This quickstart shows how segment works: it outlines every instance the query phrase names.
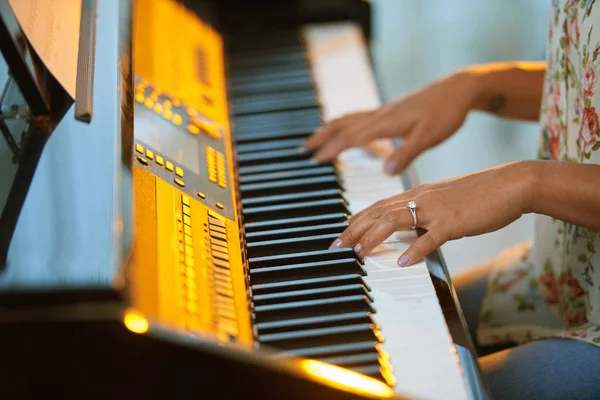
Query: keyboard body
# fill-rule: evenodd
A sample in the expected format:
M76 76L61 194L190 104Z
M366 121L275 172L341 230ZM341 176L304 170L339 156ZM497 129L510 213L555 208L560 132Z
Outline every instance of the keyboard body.
M395 260L416 236L415 231L395 234L362 261L350 249L328 250L329 244L344 230L349 216L383 197L409 189L417 183L408 173L397 179L382 175L382 156L394 148L389 141L345 152L335 163L317 164L298 146L316 127L345 113L379 107L381 100L368 53L370 12L366 2L221 2L142 0L100 7L97 63L114 67L97 72L96 93L98 109L105 111L83 130L74 121L62 120L45 155L35 178L9 251L9 264L0 277L0 297L4 313L0 320L0 340L14 344L1 359L16 360L26 352L30 360L5 375L15 391L37 381L32 397L47 388L66 394L146 393L173 396L202 391L216 398L261 397L282 393L291 398L371 398L355 384L345 388L317 370L313 360L364 376L400 397L465 399L486 397L468 333L448 273L438 251L408 270L396 268ZM72 377L68 386L57 383L64 374ZM227 385L235 376L243 385Z

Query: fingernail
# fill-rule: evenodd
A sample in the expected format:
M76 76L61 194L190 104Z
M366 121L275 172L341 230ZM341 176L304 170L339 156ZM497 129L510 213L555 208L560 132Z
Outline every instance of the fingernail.
M354 250L357 255L360 254L361 248L362 250L361 244L357 244L354 248Z
M396 161L392 160L387 160L384 165L384 169L387 174L393 174L396 172L398 165Z
M408 254L403 254L398 260L398 264L400 267L404 267L410 260L410 255Z
M336 239L331 245L329 248L329 249L333 249L340 248L342 247L342 243L341 239Z

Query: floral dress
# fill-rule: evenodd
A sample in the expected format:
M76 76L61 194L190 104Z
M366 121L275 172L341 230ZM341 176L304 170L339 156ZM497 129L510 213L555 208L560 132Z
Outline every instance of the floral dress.
M536 222L536 236L534 244L522 244L509 249L490 262L492 269L488 290L481 311L477 335L481 346L508 342L522 342L545 336L573 338L600 345L600 234L540 214ZM547 68L540 120L541 136L539 155L541 159L580 163L600 164L600 88L597 84L600 71L600 5L596 5L596 0L553 0L552 4L547 59Z

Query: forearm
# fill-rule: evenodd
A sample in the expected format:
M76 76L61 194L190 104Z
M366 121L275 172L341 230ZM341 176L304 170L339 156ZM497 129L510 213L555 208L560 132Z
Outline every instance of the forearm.
M582 164L554 161L528 161L523 163L523 176L529 180L529 190L525 212L547 215L560 220L595 231L600 231L600 165L594 164Z
M474 100L473 109L490 113L507 118L530 121L537 121L539 116L546 66L545 62L505 62L471 66L457 72L466 76L471 82L474 93Z

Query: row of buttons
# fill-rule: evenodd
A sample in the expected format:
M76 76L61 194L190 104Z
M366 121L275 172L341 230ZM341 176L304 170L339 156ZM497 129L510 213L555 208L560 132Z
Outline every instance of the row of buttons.
M146 149L139 143L135 145L135 151L142 155L135 158L142 164L148 167L150 164L147 159L152 160L154 159L157 165L162 166L164 165L167 170L171 172L175 171L175 175L179 178L174 178L174 182L181 187L185 187L185 183L180 178L183 178L184 174L183 169L179 167L175 167L173 163L169 161L165 161L163 157L159 155L155 155L153 151L149 149ZM146 158L143 157L144 154Z
M207 146L206 149L206 158L208 174L209 181L216 183L225 190L227 187L227 183L225 169L225 160L223 152L216 151L213 147Z
M223 217L210 210L208 212L208 240L210 244L210 252L212 257L213 269L213 278L215 297L215 317L216 334L218 339L223 342L235 342L239 332L238 327L237 316L235 308L234 297L228 250L226 225Z
M173 107L181 107L181 101L177 99L168 100L161 91L151 88L148 82L141 81L136 84L136 91L135 98L137 102L152 110L157 114L170 121L177 126L181 126L184 123L182 115L173 110ZM222 131L216 125L204 120L196 110L188 106L185 111L188 116L190 121L187 125L188 132L194 135L198 135L202 133L214 139L220 140L222 136ZM149 89L150 94L147 97L145 92Z
M183 280L184 323L187 329L194 331L198 329L199 312L199 307L197 281L197 273L194 256L191 216L191 209L190 198L182 194L181 199L182 214L177 216L178 234L178 243L180 267L180 273Z

